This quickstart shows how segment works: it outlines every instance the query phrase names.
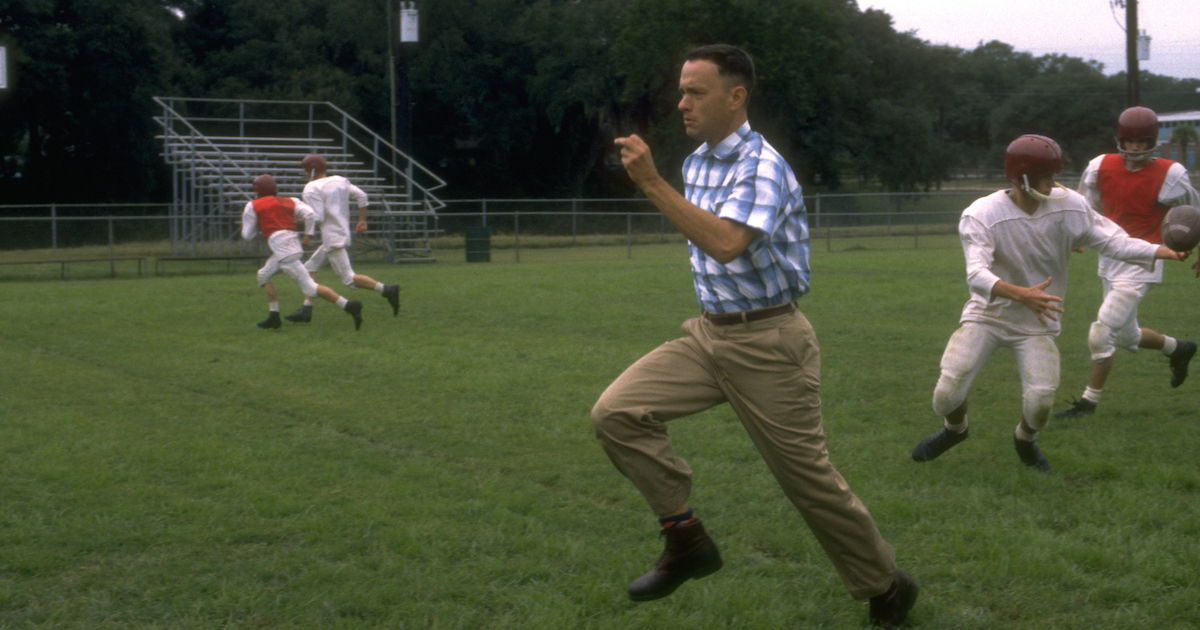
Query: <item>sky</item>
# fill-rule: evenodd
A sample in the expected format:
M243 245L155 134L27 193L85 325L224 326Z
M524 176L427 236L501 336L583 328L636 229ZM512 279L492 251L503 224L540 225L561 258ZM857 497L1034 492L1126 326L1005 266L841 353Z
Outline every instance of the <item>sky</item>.
M1105 73L1111 75L1125 70L1125 8L1113 6L1109 0L961 0L957 2L942 0L857 0L861 10L878 9L892 16L894 29L901 32L913 32L919 38L934 44L945 44L969 50L981 43L996 40L1012 45L1014 49L1036 55L1061 54L1102 62ZM1200 0L1138 0L1138 28L1150 36L1150 60L1139 61L1140 70L1171 77L1200 79ZM1198 93L1196 109L1200 109L1200 97Z

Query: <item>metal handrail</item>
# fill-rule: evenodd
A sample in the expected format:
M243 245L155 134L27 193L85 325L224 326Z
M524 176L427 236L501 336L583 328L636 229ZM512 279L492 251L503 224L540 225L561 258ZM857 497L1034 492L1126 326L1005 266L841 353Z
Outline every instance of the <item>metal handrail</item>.
M427 196L433 191L444 187L448 184L435 173L419 163L409 155L331 102L323 101L236 99L165 97L155 96L154 100L186 124L192 130L196 130L168 101L244 104L281 105L305 105L311 107L315 105L327 107L341 117L344 126L348 125L365 134L376 143L382 146L432 180L433 184L428 186L416 181L406 171L399 168L390 160L385 160L378 149L371 147L353 136L344 128L340 128L329 120L285 118L255 118L250 120L256 123L287 123L320 124L328 126L343 136L344 140L350 141L367 154L380 161L385 168L409 182ZM191 120L218 122L228 122L239 119L224 117L197 117L190 117ZM219 150L217 146L210 143L213 148ZM164 121L159 120L160 124L166 125Z

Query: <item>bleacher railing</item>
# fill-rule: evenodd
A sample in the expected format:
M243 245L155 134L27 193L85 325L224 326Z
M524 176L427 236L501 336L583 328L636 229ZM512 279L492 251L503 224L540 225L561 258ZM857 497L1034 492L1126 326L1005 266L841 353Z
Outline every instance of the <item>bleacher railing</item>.
M216 242L235 239L242 205L254 197L251 186L254 177L266 171L276 176L282 194L299 195L304 183L299 168L299 160L306 152L327 155L333 175L343 171L370 196L383 216L375 222L381 258L399 259L431 257L437 211L446 205L435 193L447 183L390 142L332 103L312 101L282 101L154 97L163 114L154 118L162 128L163 157L172 168L173 196L169 237L173 254L211 254Z

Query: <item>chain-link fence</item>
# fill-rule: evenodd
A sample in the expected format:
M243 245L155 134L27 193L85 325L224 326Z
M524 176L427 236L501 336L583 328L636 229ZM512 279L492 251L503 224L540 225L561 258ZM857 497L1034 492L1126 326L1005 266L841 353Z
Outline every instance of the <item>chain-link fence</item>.
M544 248L597 247L617 248L632 259L638 246L685 242L674 226L645 199L475 199L450 201L437 215L436 250L442 261L463 261L459 251L468 248L468 230L478 235L483 227L492 259L521 261L521 252ZM265 252L261 240L246 242L239 238L207 239L208 231L188 232L190 218L171 214L169 204L104 205L102 204L0 206L0 260L19 260L22 256L57 258L87 250L87 255L196 256L237 256ZM813 250L839 251L852 249L913 248L957 246L956 225L962 210L988 190L960 190L924 193L824 194L805 197ZM360 238L353 255L361 259L390 260L386 248ZM232 214L225 218L233 222L241 220Z

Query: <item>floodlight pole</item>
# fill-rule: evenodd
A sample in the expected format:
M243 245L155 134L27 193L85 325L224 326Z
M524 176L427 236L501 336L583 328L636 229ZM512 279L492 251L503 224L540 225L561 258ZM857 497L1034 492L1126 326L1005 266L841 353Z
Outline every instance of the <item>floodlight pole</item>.
M1125 0L1126 12L1126 22L1125 26L1126 34L1127 82L1127 95L1128 107L1140 106L1139 75L1139 70L1137 42L1139 32L1137 18L1137 0Z
M412 106L410 75L410 58L415 51L419 38L417 1L412 0L399 1L398 22L392 31L396 42L394 59L395 59L394 83L396 87L393 105L394 126L393 131L393 144L406 155L406 190L408 201L412 202L413 185Z
M386 27L388 35L388 52L387 75L389 87L390 107L390 141L393 146L397 146L397 119L396 115L397 99L396 70L396 34L398 30L393 0L386 0L387 13L386 20ZM391 159L394 164L395 156L393 152ZM395 176L393 172L393 185L395 185Z

